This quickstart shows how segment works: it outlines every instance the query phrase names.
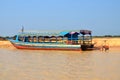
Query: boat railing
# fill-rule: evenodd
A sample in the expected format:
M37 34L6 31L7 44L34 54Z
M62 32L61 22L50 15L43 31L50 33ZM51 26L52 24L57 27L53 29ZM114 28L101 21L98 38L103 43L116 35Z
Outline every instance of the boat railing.
M66 36L66 31L64 35L60 35L53 33L55 34L46 33L48 34L37 33L39 34L30 33L26 34L28 33L24 33L17 35L16 40L19 41L23 42L38 43L56 43L71 44L91 44L92 42L92 38L91 31L87 30L81 30L79 34L79 32L69 32L68 34L68 31ZM87 35L89 36L86 36Z
M53 43L62 44L60 43L65 44L82 44L83 42L83 41L80 37L76 38L72 38L62 37L46 37L38 36L40 37L32 36L34 37L29 36L25 37L27 36L19 36L18 39L18 41L24 42L37 43ZM86 44L91 43L91 42L92 41L88 40L87 39Z

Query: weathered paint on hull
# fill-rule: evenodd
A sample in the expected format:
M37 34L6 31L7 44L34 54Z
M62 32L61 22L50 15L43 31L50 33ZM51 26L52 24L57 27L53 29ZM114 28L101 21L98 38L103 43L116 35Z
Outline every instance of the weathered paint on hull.
M74 48L70 47L69 47L64 48L66 47L61 48L63 47L57 48L59 47L52 47L54 48L50 47L52 48L46 47L47 48L43 47L43 48L35 46L24 45L20 45L13 43L12 44L18 49L22 49L35 50L61 50L74 51L80 51L81 50L80 46L79 48L76 48L72 47Z

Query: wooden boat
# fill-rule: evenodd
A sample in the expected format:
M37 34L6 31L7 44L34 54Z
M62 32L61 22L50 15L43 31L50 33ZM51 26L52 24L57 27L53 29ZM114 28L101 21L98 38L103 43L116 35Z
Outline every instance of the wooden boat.
M83 35L87 34L91 35L91 31L86 30L82 30L80 31L65 31L58 33L50 34L52 33L43 34L45 33L27 33L23 32L15 36L15 39L10 40L10 41L16 48L21 49L39 50L71 50L78 51L82 49L83 50L88 50L86 49L91 48L94 46L88 43L92 43L92 36L90 36L90 40L85 40L85 36ZM82 37L81 35L82 33Z

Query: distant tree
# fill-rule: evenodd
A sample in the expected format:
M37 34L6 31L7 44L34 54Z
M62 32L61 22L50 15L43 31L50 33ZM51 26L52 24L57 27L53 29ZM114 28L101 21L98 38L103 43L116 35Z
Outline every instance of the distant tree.
M112 37L112 35L106 35L103 37Z
M112 37L120 37L120 35L115 35Z
M8 40L4 37L0 36L0 40L3 41L4 40Z

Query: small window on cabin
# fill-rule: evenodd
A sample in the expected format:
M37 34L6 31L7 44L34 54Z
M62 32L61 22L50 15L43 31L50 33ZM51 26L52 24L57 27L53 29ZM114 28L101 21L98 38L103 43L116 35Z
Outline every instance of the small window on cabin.
M52 41L50 42L56 42L57 40L55 36L51 36L50 40Z
M19 36L18 40L20 41L24 41L24 37L23 36Z
M64 37L63 40L68 40L68 37Z
M16 40L17 35L15 35L14 37L13 35L13 40Z
M63 42L63 38L64 37L60 36L58 37L57 38L58 43L59 42Z
M38 38L38 42L44 42L44 37L43 36L39 36Z
M33 36L33 42L37 42L37 37L35 36Z
M45 36L44 38L44 42L50 42L50 37L49 36Z

